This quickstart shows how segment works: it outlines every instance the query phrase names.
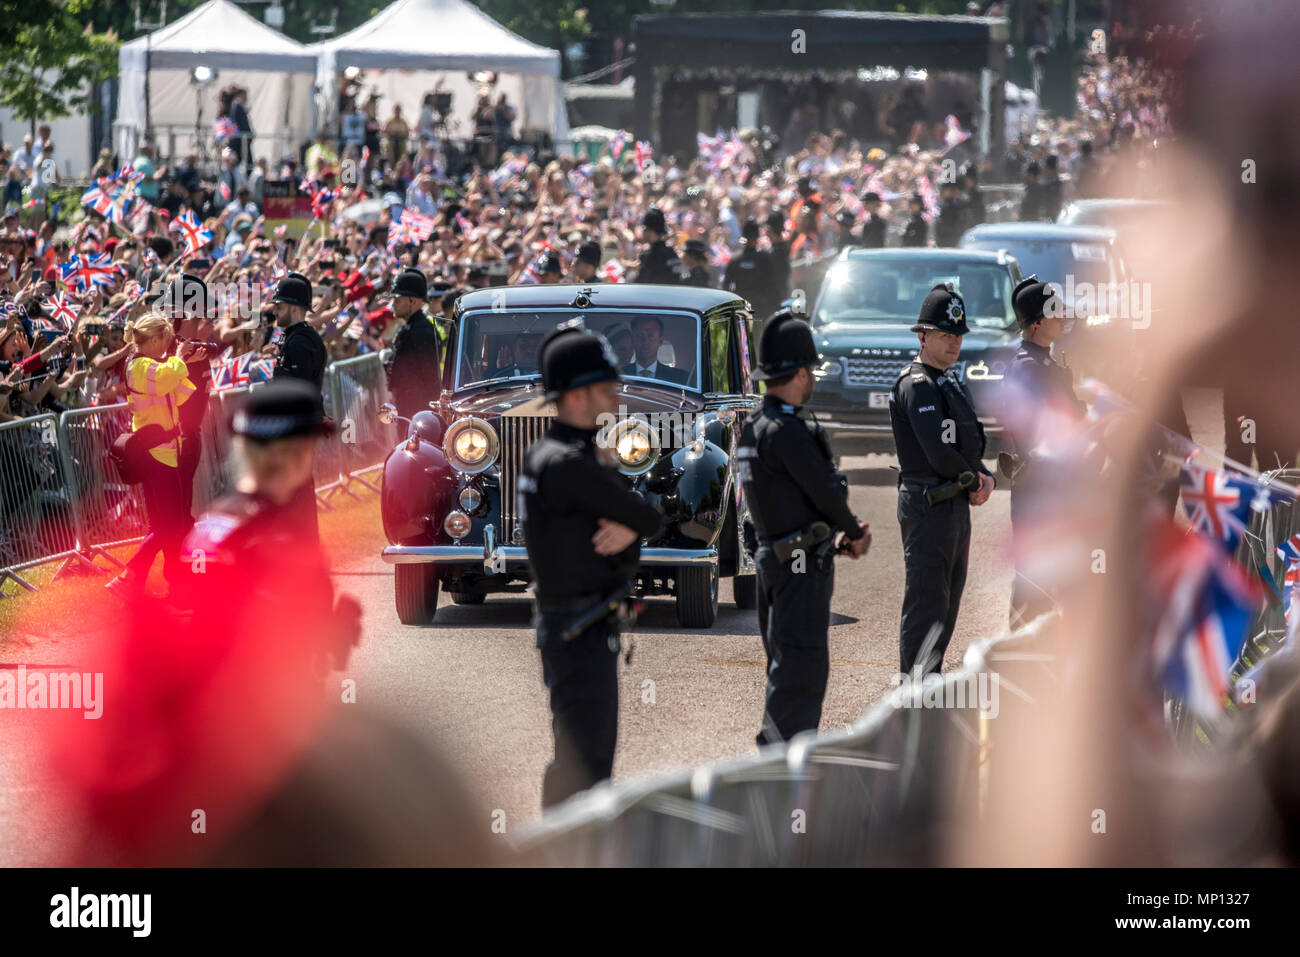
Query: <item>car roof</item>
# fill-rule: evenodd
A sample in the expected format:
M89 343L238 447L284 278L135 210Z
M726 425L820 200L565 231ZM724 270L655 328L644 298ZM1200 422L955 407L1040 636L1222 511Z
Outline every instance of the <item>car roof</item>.
M988 241L993 240L1072 241L1108 242L1116 238L1115 230L1107 227L1072 225L1038 222L1007 222L1001 223L982 224L971 228L962 236L960 242L971 240Z
M626 283L598 283L589 285L565 283L552 285L533 284L529 285L484 288L465 293L457 301L457 313L472 310L498 308L521 308L574 307L574 300L581 291L590 299L590 305L582 308L630 308L650 310L681 310L704 313L729 305L744 306L745 300L733 293L701 287ZM504 293L504 302L496 298Z
M1066 206L1076 206L1086 209L1095 209L1137 207L1169 206L1173 204L1166 200L1130 198L1083 198L1069 201Z
M841 257L843 261L869 260L907 261L912 260L940 260L958 263L970 263L1005 264L1004 258L996 251L925 247L898 247L894 248L850 248L844 251Z

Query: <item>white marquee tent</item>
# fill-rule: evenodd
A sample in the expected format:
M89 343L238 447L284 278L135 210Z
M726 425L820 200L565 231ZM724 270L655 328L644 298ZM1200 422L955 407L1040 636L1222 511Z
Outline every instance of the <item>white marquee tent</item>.
M253 153L275 162L281 155L295 153L299 143L312 137L313 85L318 62L315 52L257 20L228 0L211 0L184 17L146 37L124 44L119 51L119 105L114 127L114 148L124 162L130 162L148 124L163 154L182 155L195 147L196 106L201 105L201 137L208 138L217 113L219 90L235 84L249 90L246 105L254 135ZM200 88L191 81L192 69L202 65L217 71L216 80ZM149 85L146 117L146 73Z
M443 91L453 93L451 136L472 136L472 115L478 87L467 75L470 71L491 71L499 74L491 96L504 93L517 111L515 133L530 127L548 132L558 145L568 143L568 120L560 83L560 53L535 44L512 33L465 0L397 0L366 23L345 34L308 47L319 54L318 87L327 102L320 102L320 115L334 118L337 111L336 93L341 72L352 66L362 70L363 95L375 89L380 94L379 119L384 124L397 102L413 132L417 124L423 99L441 78Z

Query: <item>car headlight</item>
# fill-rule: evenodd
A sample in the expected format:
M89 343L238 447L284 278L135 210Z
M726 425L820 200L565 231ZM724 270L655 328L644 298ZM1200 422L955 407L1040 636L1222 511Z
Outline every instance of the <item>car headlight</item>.
M637 476L648 472L655 464L659 456L660 448L658 437L648 424L638 419L624 419L616 424L601 437L601 443L613 449L618 462L619 471L626 475Z
M837 359L825 359L815 370L815 375L819 377L837 377L842 375L843 371L843 364Z
M467 474L478 474L490 467L497 457L499 442L496 432L486 421L472 416L457 421L448 428L444 437L443 450L449 462L457 471Z

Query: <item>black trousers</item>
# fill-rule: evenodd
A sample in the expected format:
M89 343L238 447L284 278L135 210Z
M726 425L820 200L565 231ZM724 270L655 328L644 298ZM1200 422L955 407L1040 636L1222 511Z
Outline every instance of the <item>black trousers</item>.
M1023 543L1047 503L1051 490L1039 482L1016 477L1010 491L1010 513L1014 538L1018 544L1015 574L1013 581L1008 625L1014 630L1033 621L1042 614L1052 611L1056 604L1054 596L1044 583L1037 580L1037 574L1023 554Z
M319 545L319 529L318 512L314 476L298 490L290 501L288 507L293 514L295 523L299 525L305 541L310 542L314 545Z
M767 688L762 726L755 742L760 746L786 740L801 732L818 729L829 672L828 633L834 578L833 556L828 552L819 559L809 552L800 563L779 561L770 547L762 546L755 555L757 574L757 603L760 632L767 659Z
M187 520L186 533L193 524L193 493L194 483L202 452L202 437L200 432L183 435L178 460L178 466L181 484L182 503Z
M159 462L150 455L145 463L142 487L149 527L146 535L135 554L126 564L126 571L143 579L147 576L158 552L162 552L164 564L164 578L173 589L184 582L180 564L180 549L188 528L187 520L188 516L182 498L179 469Z
M613 618L591 627L571 641L564 641L561 633L573 616L543 612L533 618L543 667L543 679L549 691L555 753L544 774L542 807L551 807L611 776L617 740L618 696L617 664L620 647L616 622Z
M899 490L898 518L901 530L905 567L905 586L900 629L900 670L905 674L911 672L932 629L937 625L940 629L935 647L923 668L923 673L937 673L941 671L944 654L953 634L967 575L970 540L970 506L966 495L961 494L934 505L927 503L923 489L903 484Z

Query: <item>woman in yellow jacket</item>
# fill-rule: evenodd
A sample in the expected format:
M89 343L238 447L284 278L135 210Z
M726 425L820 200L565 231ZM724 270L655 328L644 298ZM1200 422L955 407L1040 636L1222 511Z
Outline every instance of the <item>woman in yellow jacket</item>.
M123 572L105 586L121 598L142 590L157 552L163 551L164 576L172 588L180 582L180 545L189 525L188 506L184 503L178 463L181 438L178 429L178 408L195 394L195 386L188 378L184 355L163 358L175 338L170 320L157 313L148 313L127 324L126 339L134 346L135 354L128 362L126 380L133 432L154 424L166 430L165 438L151 449L144 463L142 484L149 529L136 554L128 562Z

